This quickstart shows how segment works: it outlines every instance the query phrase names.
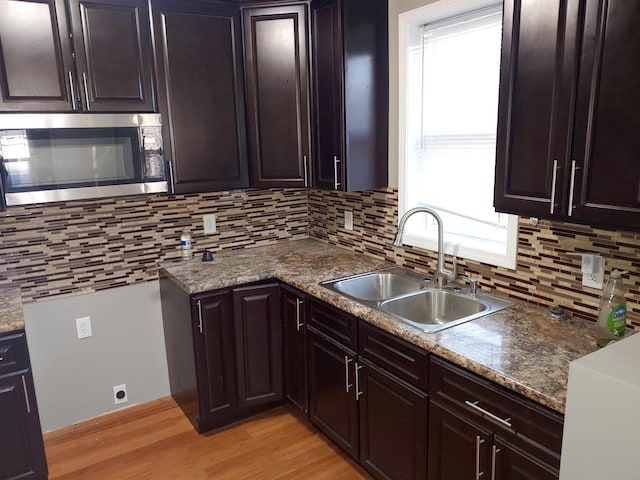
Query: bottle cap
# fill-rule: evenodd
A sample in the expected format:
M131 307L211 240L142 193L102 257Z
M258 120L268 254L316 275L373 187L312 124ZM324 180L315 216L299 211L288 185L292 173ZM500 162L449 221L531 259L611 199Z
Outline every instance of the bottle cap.
M627 274L629 272L627 271L620 271L616 269L611 272L610 277L613 279L620 279L623 274Z

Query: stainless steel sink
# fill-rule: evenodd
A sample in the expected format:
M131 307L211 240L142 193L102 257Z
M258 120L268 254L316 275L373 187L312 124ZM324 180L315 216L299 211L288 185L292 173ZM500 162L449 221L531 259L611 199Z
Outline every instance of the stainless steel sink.
M365 304L389 314L400 320L427 332L436 332L489 314L510 307L514 303L483 293L471 295L466 287L456 284L450 284L443 288L431 287L432 282L400 268L392 268L325 282L322 285L339 293L352 297Z
M361 300L377 301L421 290L424 286L424 282L412 279L390 272L383 271L369 273L336 281L331 283L333 289L339 292Z

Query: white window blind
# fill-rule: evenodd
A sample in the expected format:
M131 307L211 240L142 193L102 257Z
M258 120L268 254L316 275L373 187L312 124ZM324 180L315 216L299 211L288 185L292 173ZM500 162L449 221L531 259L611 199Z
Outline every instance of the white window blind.
M513 259L506 263L515 263L515 245L509 247L509 228L513 231L517 218L496 213L493 204L502 19L501 5L497 5L419 26L419 41L407 47L406 98L406 163L401 183L404 187L404 211L419 205L435 207L441 214L445 228L445 239L451 253L460 254L460 249L481 251L480 257L466 256L485 261L485 254L503 256L511 249ZM408 234L416 238L436 239L436 227L432 217L424 216L426 220L409 222ZM507 265L499 259L498 264Z

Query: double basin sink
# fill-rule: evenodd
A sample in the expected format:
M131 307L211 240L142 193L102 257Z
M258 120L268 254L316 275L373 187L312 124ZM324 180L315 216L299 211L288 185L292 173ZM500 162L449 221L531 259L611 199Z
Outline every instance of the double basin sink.
M489 314L510 307L513 303L484 293L470 294L468 288L454 283L437 289L434 282L399 268L391 268L324 282L322 286L389 314L417 328L427 332L436 332Z

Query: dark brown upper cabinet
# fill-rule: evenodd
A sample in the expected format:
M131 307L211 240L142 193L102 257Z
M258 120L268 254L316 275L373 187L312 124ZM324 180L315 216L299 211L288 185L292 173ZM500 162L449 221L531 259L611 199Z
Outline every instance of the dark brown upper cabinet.
M349 191L356 191L388 186L388 0L313 0L311 4L312 32L312 94L314 146L313 176L315 187Z
M640 150L640 119L638 115L640 108L640 40L638 25L640 19L640 4L623 0L587 0L584 14L585 20L581 38L582 49L580 59L577 91L575 127L573 131L572 168L576 173L571 178L569 216L581 222L603 224L640 229L640 162L637 155Z
M74 76L75 72L64 1L60 0L1 0L0 5L0 111L33 111L71 111L75 105L75 95L70 92L75 91Z
M151 48L152 44L147 3L141 0L70 0L67 4L62 0L1 0L0 5L0 111L27 112L71 112L75 111L116 112L143 112L154 111L153 70ZM71 20L68 25L66 6Z
M158 95L159 107L162 114L165 143L165 156L170 164L171 185L173 193L192 193L249 187L246 142L240 8L236 5L199 2L185 2L181 0L152 0L152 11L156 49L156 62L159 88Z
M75 48L80 96L84 110L99 112L154 112L153 65L152 44L148 6L146 0L68 0Z
M255 187L305 187L309 185L310 139L308 41L308 10L306 4L247 9L243 11L245 75L246 79L248 136L251 185Z
M516 214L556 219L599 226L638 229L640 224L640 164L636 157L640 142L635 132L640 126L636 113L640 107L640 67L634 59L640 55L640 35L636 34L634 26L640 18L640 6L623 0L547 1L534 6L521 0L506 0L504 4L504 18L497 149L495 202L496 210Z

